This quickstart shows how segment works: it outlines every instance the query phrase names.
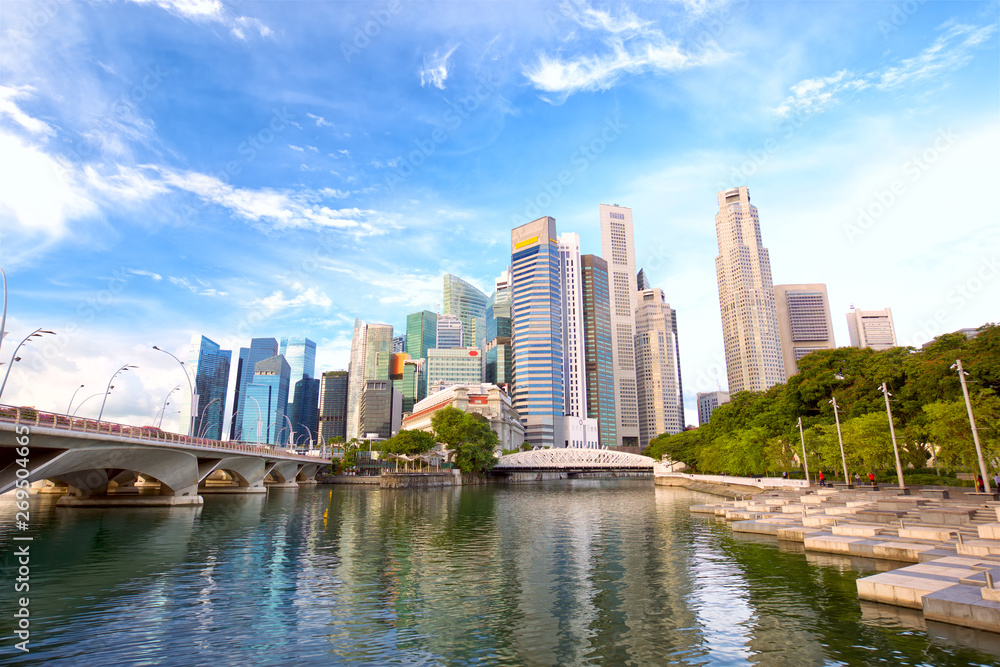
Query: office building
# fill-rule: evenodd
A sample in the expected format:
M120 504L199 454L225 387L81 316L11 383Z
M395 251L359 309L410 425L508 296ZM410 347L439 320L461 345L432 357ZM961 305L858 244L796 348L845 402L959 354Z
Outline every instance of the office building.
M462 324L463 332L462 343L458 346L475 347L482 347L485 343L485 311L488 299L484 293L473 285L451 274L445 274L443 280L443 314L457 316ZM442 347L439 340L438 347Z
M847 320L851 347L869 347L876 350L885 350L896 346L896 340L890 307L880 310L864 311L856 309L852 306L851 312L847 314Z
M730 401L730 392L721 391L698 393L697 398L699 425L703 426L709 423L713 411L720 406Z
M254 366L253 380L246 385L246 407L243 418L241 440L245 442L254 442L287 445L290 437L286 417L290 379L290 366L282 355L278 355L258 362Z
M582 298L580 236L575 233L564 233L558 239L562 295L562 324L564 356L563 360L564 400L563 412L566 416L587 417L584 351L583 307Z
M562 307L559 252L555 219L544 217L515 228L511 231L512 319L512 345L514 390L513 407L519 414L525 427L525 441L536 447L562 446L565 441L562 431L564 426L563 413L564 403Z
M402 409L402 398L399 392L394 389L388 380L370 380L365 382L365 386L359 405L360 431L364 439L388 439L398 431L401 423Z
M768 252L762 245L757 207L751 205L748 187L742 186L718 192L719 211L715 217L719 254L716 259L716 265L729 389L733 394L742 391L763 391L774 385L785 381L785 375L775 298Z
M483 366L481 356L481 351L477 348L453 348L449 349L429 349L426 364L428 396L441 388L456 384L478 384L482 382Z
M230 438L234 440L241 439L240 430L242 426L246 397L245 391L246 385L253 381L255 363L278 355L278 341L274 338L253 338L249 348L240 348L234 396Z
M634 448L639 445L639 417L634 352L634 321L637 287L633 235L633 225L631 208L602 204L599 208L602 243L602 256L608 264L611 309L613 368L617 423L616 432L619 446Z
M635 318L636 324L635 348L638 402L640 429L640 449L646 448L652 438L663 433L675 434L684 430L684 412L676 313L666 301L662 289L654 288L638 292L638 305Z
M182 401L180 423L184 432L188 432L187 426L193 423L192 435L220 441L226 413L226 401L232 352L228 350L221 350L218 344L204 336L192 336L188 360L189 367L194 371L195 379L194 387L197 395L196 405L192 408L190 394Z
M798 361L808 354L821 349L836 349L827 292L825 284L794 284L792 285L776 285L774 289L785 374L788 379L798 373Z
M437 347L436 340L437 314L427 310L407 315L406 344L406 350L413 359L426 358L426 350Z
M610 295L607 262L598 256L589 254L581 256L581 292L582 298L584 363L587 416L598 421L598 444L603 447L618 447L616 409L614 386Z
M356 318L353 335L349 370L348 410L346 431L348 440L362 436L360 416L361 399L368 380L378 380L389 381L388 370L392 352L393 328L386 324L368 324Z
M643 269L640 269L637 274L637 291L641 292L647 290L652 289L652 286L648 279L648 278Z
M510 270L506 269L495 281L495 290L488 301L486 313L486 333L484 378L486 382L496 385L511 394L512 372L511 324L511 292L510 285L511 279Z
M458 316L454 315L444 314L437 317L436 342L436 349L451 349L464 347L465 336L464 325Z
M406 336L404 335L393 337L392 346L392 351L395 353L403 353L407 351L406 346Z
M280 340L279 354L284 356L290 367L289 403L285 411L292 425L294 442L307 444L316 439L318 427L318 407L320 391L320 381L315 375L316 343L307 338L295 337L285 337Z
M348 384L348 372L342 370L325 372L321 377L319 422L318 427L319 433L318 440L320 444L327 444L331 438L339 438L346 442L346 427Z
M395 370L391 377L393 386L400 394L402 398L402 410L404 414L412 411L415 403L424 397L420 395L426 385L424 374L425 359L410 359L405 353L392 360Z
M455 384L431 395L415 405L412 413L403 419L402 429L433 432L432 418L435 413L448 406L470 413L481 415L485 418L493 431L497 434L501 450L517 449L524 443L524 429L508 394L495 385L489 383L475 384Z

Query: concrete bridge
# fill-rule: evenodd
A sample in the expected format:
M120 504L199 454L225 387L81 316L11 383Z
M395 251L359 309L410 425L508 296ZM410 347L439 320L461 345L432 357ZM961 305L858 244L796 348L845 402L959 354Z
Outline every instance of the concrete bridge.
M67 506L143 505L201 505L203 493L264 493L269 486L297 487L303 483L315 483L315 473L331 461L265 445L192 438L149 427L137 427L43 412L28 408L0 406L0 493L48 480L40 492L64 493L57 504Z
M666 471L660 463L649 457L622 452L602 449L574 448L547 448L501 456L493 470L493 474L516 477L542 479L547 478L574 477L590 473L617 473L652 474Z

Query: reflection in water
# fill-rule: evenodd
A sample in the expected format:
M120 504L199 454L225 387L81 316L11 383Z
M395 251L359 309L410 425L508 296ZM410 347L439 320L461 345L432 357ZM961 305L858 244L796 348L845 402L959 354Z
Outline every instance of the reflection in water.
M996 662L996 635L945 634L908 616L872 612L856 600L857 565L873 562L789 551L771 539L739 539L725 526L689 513L688 506L705 498L686 490L654 487L644 480L579 480L535 485L399 490L344 486L269 491L267 496L207 496L203 508L56 509L44 495L32 499L32 662L202 664L380 663L636 664L963 664ZM9 546L14 504L9 496L0 499L0 539ZM10 615L1 615L0 632L11 635Z

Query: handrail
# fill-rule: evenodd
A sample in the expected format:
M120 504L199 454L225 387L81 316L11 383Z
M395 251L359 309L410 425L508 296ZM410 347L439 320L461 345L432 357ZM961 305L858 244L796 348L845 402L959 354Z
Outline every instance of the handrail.
M184 444L247 453L285 457L315 463L328 461L317 457L303 455L291 450L253 443L213 440L171 433L155 427L141 427L76 417L69 415L39 411L33 408L23 408L15 406L0 405L0 422L20 424L29 423L35 426L48 427L61 430L112 435L159 443Z

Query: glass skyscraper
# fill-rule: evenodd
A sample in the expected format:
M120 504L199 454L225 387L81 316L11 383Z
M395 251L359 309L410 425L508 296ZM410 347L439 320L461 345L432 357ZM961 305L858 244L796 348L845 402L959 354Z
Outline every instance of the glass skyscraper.
M436 336L437 314L429 311L424 311L407 315L406 344L406 350L412 359L426 358L427 349L436 348Z
M346 440L346 415L347 411L348 375L347 371L340 370L323 373L321 380L321 404L319 419L319 433L318 440L320 444L325 444L332 438L339 437Z
M617 443L613 364L608 264L601 257L593 255L581 255L581 264L585 369L588 417L598 419L599 439L601 446L614 447Z
M306 443L317 438L320 383L314 376L315 371L316 343L306 338L286 337L281 339L279 354L285 356L290 368L289 403L285 411L292 423L295 436L293 441Z
M274 338L252 338L250 348L240 348L235 391L231 432L231 439L243 440L241 433L246 397L246 387L253 379L256 362L278 355L278 341Z
M463 323L458 316L445 314L438 317L437 321L436 344L435 349L450 349L475 346L466 339Z
M279 355L255 363L253 379L246 387L247 408L244 412L241 440L245 442L258 442L270 444L284 444L288 441L287 424L285 418L289 389L290 367L283 356Z
M488 298L482 291L469 283L451 274L445 274L443 290L443 314L456 316L462 321L463 337L462 345L469 347L482 347L485 342L485 312Z
M182 429L194 420L193 435L216 440L221 439L225 410L230 365L232 353L228 350L221 350L218 344L204 336L193 336L191 345L188 362L195 374L195 388L198 398L197 405L192 409L189 395L182 405L181 421Z
M485 381L505 388L509 394L512 388L511 309L510 271L506 270L495 282L496 288L488 303L486 312Z

